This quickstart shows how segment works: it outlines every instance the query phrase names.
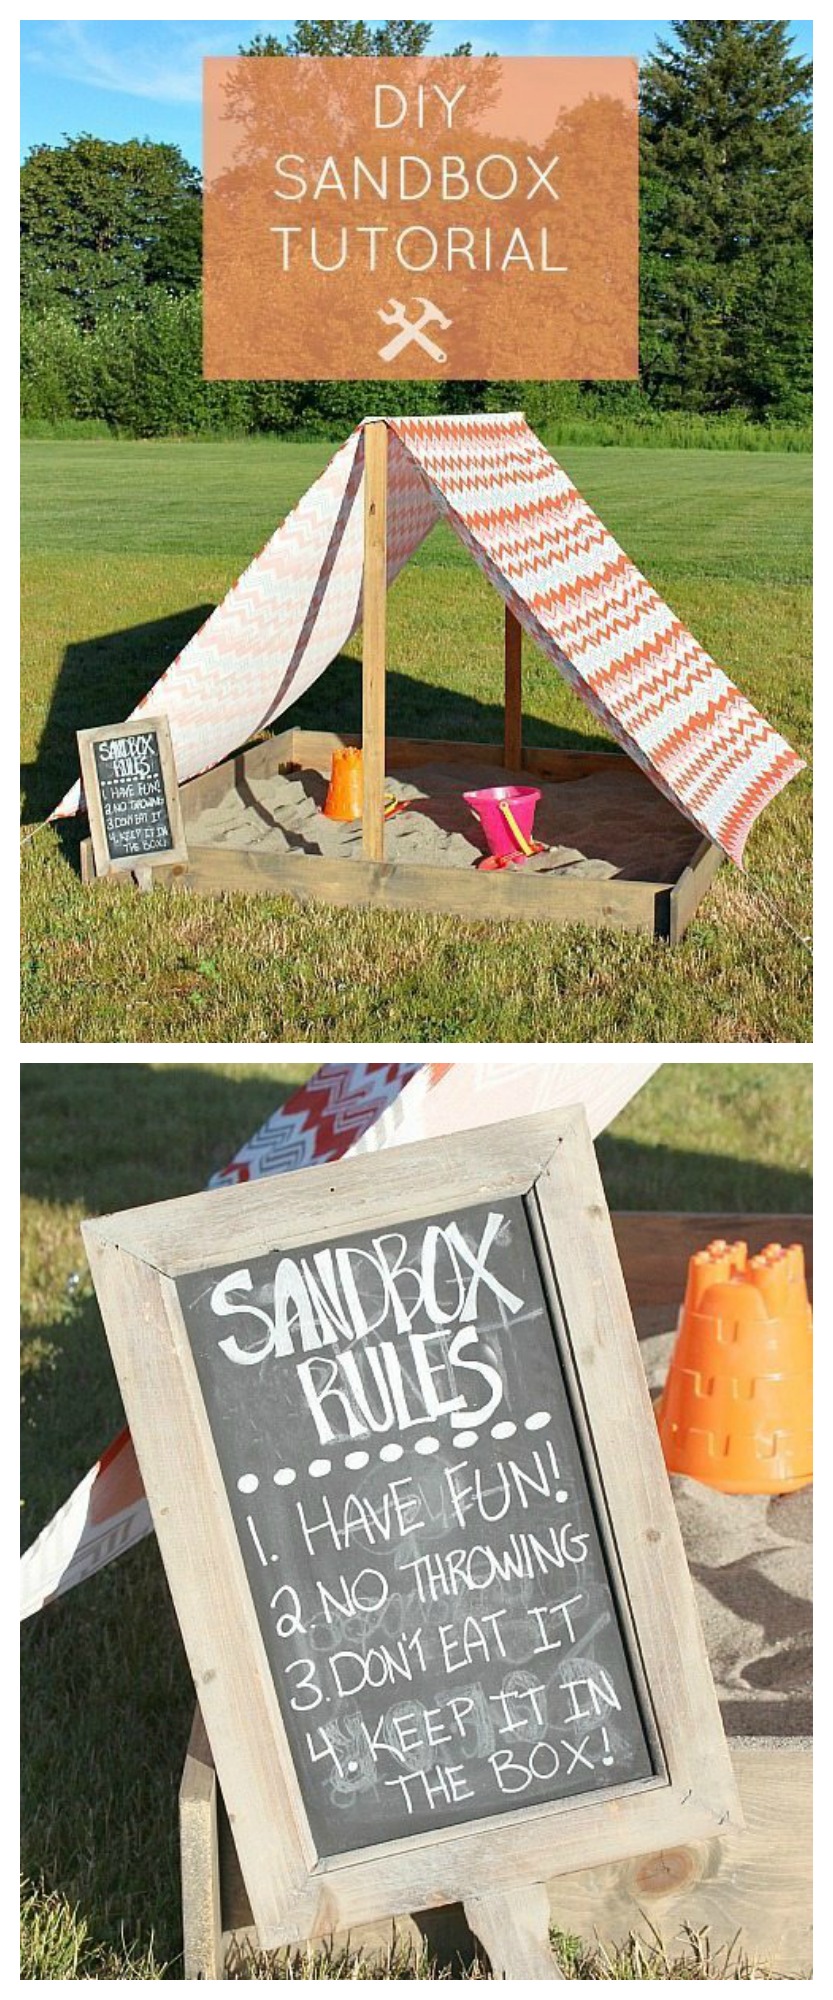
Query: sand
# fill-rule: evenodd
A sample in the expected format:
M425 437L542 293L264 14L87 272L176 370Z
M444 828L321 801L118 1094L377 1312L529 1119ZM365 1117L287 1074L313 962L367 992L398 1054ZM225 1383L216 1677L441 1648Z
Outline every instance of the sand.
M526 870L570 876L674 882L700 843L698 834L634 767L623 760L622 767L558 784L536 781L542 795L536 810L534 834L548 850L523 864ZM188 823L189 846L240 846L278 854L300 853L342 859L362 857L361 822L341 824L322 815L327 783L316 771L300 770L252 779ZM505 771L488 765L459 768L429 764L385 782L388 792L411 803L386 823L386 858L391 862L464 867L473 867L488 850L480 828L462 792L505 782Z
M812 1731L812 1487L776 1497L725 1495L687 1478L671 1476L672 1492L695 1588L698 1608L727 1735L786 1739L809 1736ZM664 1382L674 1342L674 1333L645 1331L657 1318L656 1310L636 1317L650 1390L656 1395Z

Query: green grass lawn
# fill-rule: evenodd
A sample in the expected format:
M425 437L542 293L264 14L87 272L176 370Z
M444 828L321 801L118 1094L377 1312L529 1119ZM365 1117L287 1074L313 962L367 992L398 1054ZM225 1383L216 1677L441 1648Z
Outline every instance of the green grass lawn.
M679 948L641 937L544 924L487 926L416 914L300 908L286 898L171 899L80 888L76 836L46 829L23 849L23 1037L28 1041L652 1041L807 1040L811 1034L808 955L734 868L724 867ZM24 655L22 726L26 823L42 821L76 774L75 729L126 715L326 462L327 445L242 443L26 442L23 447ZM803 455L568 447L561 454L570 473L621 542L713 655L805 757L810 741L810 460ZM502 608L446 528L440 528L399 579L390 597L389 725L392 733L493 740L501 734ZM748 847L749 872L804 934L810 922L810 795L806 773L762 816ZM525 640L524 693L527 738L541 745L611 747L551 666ZM355 729L359 724L360 639L290 713L302 725Z
M24 1911L24 1971L29 1979L177 1977L181 1971L176 1796L193 1705L193 1692L155 1541L149 1540L23 1626L23 1868L29 1884ZM199 1188L309 1070L309 1066L34 1064L23 1066L22 1277L23 1347L22 1542L28 1546L112 1437L122 1421L120 1399L84 1257L78 1224L83 1216L180 1195ZM647 1084L599 1143L599 1156L608 1199L612 1207L803 1211L811 1206L809 1064L667 1065ZM597 1954L563 1947L567 1975L614 1977ZM662 1957L642 1967L627 1948L614 1976L661 1977ZM686 1976L707 1976L695 1951L686 1953ZM396 1965L397 1976L416 1976L408 1957Z

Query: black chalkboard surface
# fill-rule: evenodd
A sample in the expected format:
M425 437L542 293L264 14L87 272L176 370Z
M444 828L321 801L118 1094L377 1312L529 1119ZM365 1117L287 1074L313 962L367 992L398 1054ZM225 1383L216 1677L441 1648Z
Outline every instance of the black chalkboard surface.
M314 1842L321 1857L651 1778L657 1768L645 1728L561 1351L523 1198L510 1196L403 1225L176 1277L177 1291Z
M167 803L158 736L154 729L149 728L140 734L119 734L102 738L92 745L107 844L111 860L170 850L174 844Z
M77 732L82 776L97 874L131 870L139 866L186 864L187 852L169 721L165 714Z

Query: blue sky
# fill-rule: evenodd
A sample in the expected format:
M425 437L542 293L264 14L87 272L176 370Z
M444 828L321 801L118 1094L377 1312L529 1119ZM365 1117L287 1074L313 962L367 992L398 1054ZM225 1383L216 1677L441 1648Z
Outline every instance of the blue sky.
M175 142L193 164L201 163L201 57L233 53L259 29L285 30L292 22L237 21L21 21L21 145L24 155L34 143L55 143L84 131L113 141L135 137ZM670 21L491 21L485 26L470 20L437 24L431 46L438 51L470 39L476 51L492 49L502 54L633 55L642 59L671 27ZM812 22L791 22L795 53L808 57L812 54Z

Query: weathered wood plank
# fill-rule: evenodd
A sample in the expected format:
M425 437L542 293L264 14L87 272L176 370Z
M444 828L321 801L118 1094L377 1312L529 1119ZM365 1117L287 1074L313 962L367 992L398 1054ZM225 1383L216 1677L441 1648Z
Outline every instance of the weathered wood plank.
M520 769L522 761L522 628L507 603L505 607L504 651L504 763L509 771Z
M724 857L719 847L705 839L700 844L688 867L682 873L670 896L669 940L674 945L681 940L698 906L719 869Z
M158 871L163 884L209 895L233 892L291 895L296 899L345 906L416 909L478 921L526 919L554 922L583 922L653 934L658 885L579 877L551 878L514 868L498 873L369 862L363 859L335 860L309 856L264 854L250 849L193 846L186 869Z
M466 1897L463 1906L467 1920L487 1952L493 1977L500 1979L554 1980L558 1977L549 1944L549 1901L545 1885L517 1885L505 1891Z
M609 1948L622 1944L633 1929L650 1943L655 1929L670 1948L684 1925L707 1926L714 1951L738 1941L779 1975L796 1977L810 1971L812 1945L812 1750L805 1738L789 1742L756 1738L729 1743L746 1823L745 1831L720 1841L662 1850L627 1862L559 1877L548 1885L552 1925L592 1943L596 1938ZM256 1934L230 1828L220 1800L219 1863L225 1950L234 1936L256 1945ZM355 1932L351 1940L357 1949L377 1936L376 1928Z
M221 1901L218 1834L218 1809L219 1791L213 1759L199 1705L196 1707L180 1788L179 1811L184 1967L186 1979L222 1979L225 1955Z
M386 423L379 421L364 425L364 543L362 676L363 854L369 862L384 860L385 699L387 574L387 488L388 436Z
M743 1831L732 1830L724 1840L671 1848L631 1861L563 1877L550 1888L553 1921L562 1929L609 1946L621 1943L631 1930L651 1942L655 1932L669 1948L679 1943L682 1926L708 1927L710 1944L715 1951L734 1942L775 1973L799 1978L810 1971L812 1945L811 1750L801 1738L794 1744L751 1739L730 1746L746 1824Z
M800 1243L804 1250L808 1281L812 1285L813 1217L805 1214L694 1213L660 1213L633 1211L613 1213L611 1218L624 1277L632 1307L681 1303L685 1285L689 1257L715 1239L746 1240L753 1254L771 1242Z
M493 742L459 742L455 740L388 736L386 743L386 767L388 771L432 763L504 765L505 745ZM556 780L571 781L599 770L620 769L642 787L650 782L621 752L578 751L525 745L523 749L523 768ZM361 738L350 732L317 731L297 729L294 733L295 743L292 757L305 767L328 773L333 748L346 745L359 745ZM692 852L696 846L698 836L692 828Z

